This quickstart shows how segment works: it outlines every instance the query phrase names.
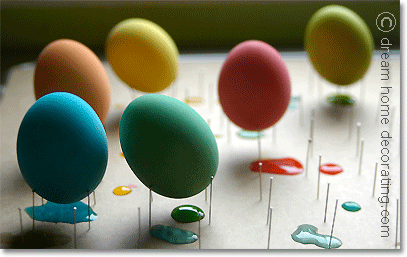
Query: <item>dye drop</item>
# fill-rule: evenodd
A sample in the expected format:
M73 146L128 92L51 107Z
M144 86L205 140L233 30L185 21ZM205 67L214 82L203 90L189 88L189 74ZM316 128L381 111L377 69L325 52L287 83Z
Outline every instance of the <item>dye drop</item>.
M198 240L198 236L193 232L192 231L184 230L168 226L160 225L156 225L152 227L151 226L150 233L152 236L157 238L168 242L172 244L186 244L193 243Z
M267 159L258 161L258 160L251 163L250 168L253 172L258 172L259 170L259 162L262 162L262 171L263 173L267 173L285 175L295 175L299 174L303 172L303 168L302 164L298 161L292 158L285 158L281 159Z
M347 202L346 202L342 204L342 208L348 211L352 212L356 212L360 210L361 208L361 207L358 203L349 201Z
M292 239L297 242L304 244L314 244L319 247L328 249L329 248L339 248L342 244L341 240L335 237L331 239L330 235L325 235L319 234L317 233L318 229L314 226L308 224L305 224L298 226L297 230L294 231L291 235Z
M177 207L172 211L171 215L173 219L179 222L185 223L189 223L198 221L203 219L205 215L203 211L199 207L191 205L182 205Z
M325 174L331 175L335 175L340 173L343 172L343 168L340 166L336 164L328 163L329 164L325 164L321 165L320 169L320 173L321 172Z

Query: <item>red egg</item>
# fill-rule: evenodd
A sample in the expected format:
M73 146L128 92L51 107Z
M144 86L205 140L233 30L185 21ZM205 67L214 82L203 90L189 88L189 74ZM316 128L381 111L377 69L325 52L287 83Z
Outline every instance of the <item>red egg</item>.
M264 42L255 40L249 40L241 43L234 47L228 55L222 67L219 78L218 87L219 99L224 112L231 121L238 126L246 130L255 131L266 129L273 125L282 117L286 110L290 101L291 89L289 74L286 65L278 51L268 44Z

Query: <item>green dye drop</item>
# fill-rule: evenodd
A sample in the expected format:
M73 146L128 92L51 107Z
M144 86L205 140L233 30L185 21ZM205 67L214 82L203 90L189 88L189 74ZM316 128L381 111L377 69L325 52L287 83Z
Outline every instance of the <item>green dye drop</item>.
M259 137L263 137L264 135L264 133L255 131L249 131L243 130L239 132L238 131L237 135L242 138L247 139L257 139Z
M191 205L182 205L177 207L172 211L171 215L173 219L179 222L185 223L189 223L198 221L204 218L205 215L203 211L199 207Z
M151 226L150 233L152 236L157 238L168 242L172 244L186 244L193 243L198 240L198 236L194 233L192 231L184 230L168 226L160 225L156 225L152 227Z
M339 106L353 106L355 102L351 97L347 95L337 94L338 95L333 95L328 97L327 99L331 104Z
M332 237L332 238L328 235L324 235L316 233L318 229L314 226L308 224L304 224L299 226L298 226L297 230L294 231L291 235L292 239L297 242L304 244L314 244L317 246L328 249L329 248L339 248L342 244L341 240L335 237Z
M342 204L342 208L348 211L352 212L356 212L360 210L361 208L361 207L358 203L349 201L347 202L346 202Z

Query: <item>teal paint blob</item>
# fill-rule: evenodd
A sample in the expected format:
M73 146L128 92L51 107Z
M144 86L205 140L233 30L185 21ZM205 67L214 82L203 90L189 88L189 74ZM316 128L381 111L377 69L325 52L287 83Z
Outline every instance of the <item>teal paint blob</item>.
M342 208L348 211L352 212L356 212L360 210L361 208L361 207L358 203L349 201L347 202L346 202L342 204Z
M172 198L186 198L197 194L204 190L211 182L211 177L215 175L218 167L219 155L216 140L206 121L193 109L185 103L171 97L157 94L149 94L137 98L130 103L125 110L120 121L119 132L120 142L125 159L134 173L143 184L158 194Z
M152 236L157 238L168 242L172 244L188 244L193 243L198 240L198 236L194 233L192 231L184 230L168 226L160 225L156 225L152 227L151 226L150 233Z
M89 104L76 95L63 92L56 92L44 96L37 100L26 113L19 128L17 140L17 157L20 170L26 182L38 195L51 202L65 204L77 202L84 198L96 188L105 174L108 160L108 152L107 137L103 126L98 116Z
M191 205L182 205L177 207L172 211L171 216L173 219L179 222L185 223L189 223L198 221L203 219L205 215L203 211L199 207Z
M332 237L331 243L330 247L329 247L330 241L330 235L326 235L318 234L317 231L318 229L314 226L308 224L305 224L298 226L297 230L294 231L291 235L292 239L297 242L304 244L314 244L319 247L328 249L328 248L339 248L342 244L341 240L335 237Z
M342 106L344 107L353 106L355 102L351 97L347 95L337 94L335 95L329 96L327 99L330 104L337 106Z
M34 206L34 216L35 220L47 222L60 223L58 222L65 223L74 224L74 207L78 208L76 209L76 223L87 222L89 221L88 209L88 205L81 202L77 202L68 204L61 204L55 203L48 201L47 203L41 206ZM90 207L90 221L96 221L97 215ZM24 210L33 219L33 207L29 207Z
M260 138L264 136L264 133L255 131L251 131L243 130L239 132L238 131L238 136L245 139L257 139L260 135Z

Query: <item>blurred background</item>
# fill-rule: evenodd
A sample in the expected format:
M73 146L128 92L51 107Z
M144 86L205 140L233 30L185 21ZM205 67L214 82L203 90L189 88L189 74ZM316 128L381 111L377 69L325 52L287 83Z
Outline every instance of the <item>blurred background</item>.
M320 8L328 4L339 4L347 7L354 11L364 19L371 31L375 41L376 49L380 49L380 41L384 34L376 28L376 16L385 11L390 12L400 21L400 1L267 1L226 2L204 1L195 2L183 1L160 2L100 1L47 1L43 0L31 1L1 1L1 84L4 84L7 71L12 66L26 62L35 61L43 48L52 41L63 38L74 39L86 45L104 61L104 49L105 41L110 30L123 19L138 17L150 20L158 24L169 33L176 43L181 53L212 53L227 52L240 42L251 39L256 39L264 41L275 47L278 51L303 51L304 36L307 23L311 16ZM393 43L392 49L399 49L400 39L400 29L385 36Z

